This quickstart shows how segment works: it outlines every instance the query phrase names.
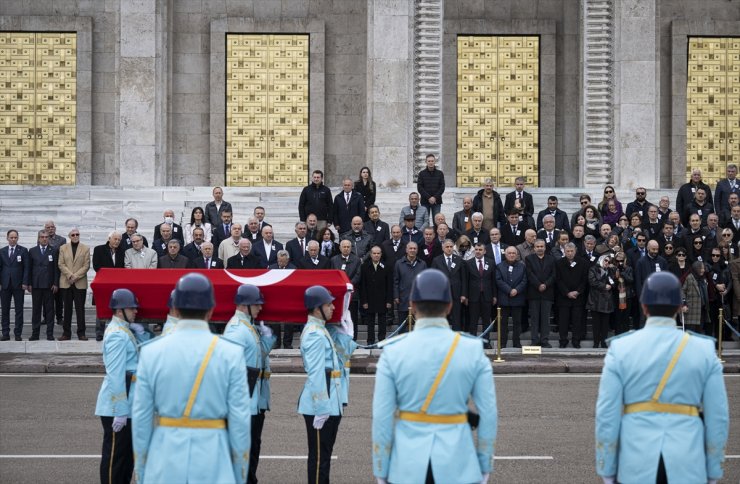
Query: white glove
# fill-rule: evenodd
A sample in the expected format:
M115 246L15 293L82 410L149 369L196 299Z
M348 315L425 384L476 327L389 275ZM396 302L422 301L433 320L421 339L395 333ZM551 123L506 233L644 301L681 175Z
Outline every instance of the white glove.
M616 484L616 476L604 477L602 475L603 484Z
M386 479L382 478L376 477L377 484L388 484L388 481Z
M265 325L264 321L260 321L259 324L258 329L262 337L270 337L274 334L273 333L272 329Z
M487 484L489 479L490 473L483 473L482 476L480 483L481 484Z
M313 424L313 428L318 430L322 429L326 421L328 420L329 416L328 414L324 415L318 415L314 416Z
M117 416L113 418L112 429L114 432L118 432L123 429L126 425L128 416Z
M344 312L340 321L340 327L338 330L339 333L345 334L351 338L355 337L354 336L354 327L349 310Z
M129 323L129 327L131 331L138 335L141 335L145 332L144 327L142 324L133 322L135 323Z

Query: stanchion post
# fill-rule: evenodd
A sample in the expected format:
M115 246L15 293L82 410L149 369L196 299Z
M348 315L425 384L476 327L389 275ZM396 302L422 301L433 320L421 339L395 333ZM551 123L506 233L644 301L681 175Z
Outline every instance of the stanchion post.
M501 358L501 307L497 307L497 356L494 362L504 362L505 360Z
M408 331L411 332L414 328L414 319L411 306L409 306L408 309L408 317L407 321L409 326Z
M723 342L722 338L724 321L724 309L720 306L719 312L718 333L717 338L718 336L718 348L717 346L718 358L722 364L724 361L722 358L722 346Z

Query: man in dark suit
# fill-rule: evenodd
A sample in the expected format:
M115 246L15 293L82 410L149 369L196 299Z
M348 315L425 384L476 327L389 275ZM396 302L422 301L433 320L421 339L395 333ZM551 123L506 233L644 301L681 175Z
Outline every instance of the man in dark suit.
M259 241L262 237L261 231L259 227L259 220L253 216L248 218L247 224L245 226L245 230L243 234L243 237L248 239L254 244Z
M544 216L542 222L543 226L544 227L537 232L537 238L545 241L547 254L549 254L551 249L555 247L558 243L560 231L556 229L555 217L548 213L548 214Z
M513 347L517 348L521 347L520 335L522 331L522 310L526 303L526 291L527 287L526 268L525 264L519 260L519 253L516 247L509 246L505 251L505 260L496 267L495 276L497 287L498 303L501 307L501 346L506 348L508 337L508 320L511 315L513 332L512 339Z
M171 230L171 237L180 241L180 243L184 245L184 233L182 227L174 222L175 215L173 210L167 209L163 213L164 220L163 222L155 226L154 231L153 240L156 240L162 238L161 231L161 227L166 224L170 226Z
M478 243L482 243L484 246L490 242L489 236L487 231L483 227L483 216L480 212L475 212L472 217L472 221L473 227L465 234L470 240L473 246Z
M552 215L555 220L555 229L561 230L570 231L570 225L568 217L566 213L558 208L558 198L553 195L548 197L547 204L547 208L539 212L537 217L536 226L537 230L542 229L543 227L543 219L545 215Z
M569 322L572 327L572 343L574 348L580 348L580 342L585 335L584 319L586 299L585 298L589 266L587 261L577 256L575 244L569 242L565 245L564 256L555 262L556 278L556 303L558 310L558 317L560 338L559 347L566 348L568 343Z
M738 170L736 164L728 164L726 168L726 173L727 177L717 182L715 190L714 201L714 206L718 214L721 213L730 206L729 205L728 200L731 193L740 193L740 183L736 178Z
M15 309L15 322L14 333L16 341L22 341L23 314L24 306L24 292L27 288L27 282L29 278L29 262L28 251L25 247L18 245L18 232L12 229L7 232L7 240L9 245L0 250L0 303L2 307L2 335L0 341L9 341L10 307L12 299Z
M211 241L214 246L214 250L217 254L219 246L223 241L231 238L231 228L233 223L231 209L227 210L222 210L220 213L221 221L212 226L212 236Z
M193 268L202 269L223 269L224 267L222 260L215 256L213 244L209 242L204 242L201 246L202 255L196 258L191 260L192 266Z
M393 309L393 267L382 261L382 249L377 245L370 248L370 258L363 263L360 270L359 295L362 312L362 320L367 328L367 345L376 343L375 326L376 318L378 323L377 341L383 341L386 336L387 313Z
M48 243L48 233L44 230L38 232L38 244L29 250L29 272L27 285L32 295L32 334L28 341L39 340L41 323L42 311L46 328L47 340L54 341L54 295L58 290L59 276L57 251Z
M252 243L247 239L240 239L239 244L239 252L227 260L226 269L260 269L261 265L259 259L251 253L252 249Z
M515 180L515 190L506 195L504 205L504 211L508 214L515 210L518 213L519 221L531 226L530 220L533 222L534 207L532 195L524 190L526 179L523 177L517 177ZM508 244L511 245L518 245L516 244Z
M253 243L252 253L259 259L262 268L268 268L269 265L277 262L277 255L278 251L283 249L283 245L273 239L273 230L271 226L267 225L262 229L260 240Z
M492 228L489 232L490 241L486 246L485 257L491 260L491 263L496 266L504 260L504 252L508 245L501 242L501 233L499 228Z
M659 247L657 241L649 241L647 244L647 254L639 259L635 263L634 275L634 280L636 295L641 295L642 291L642 287L649 275L655 272L663 271L667 270L668 266L667 262L663 257L659 255ZM646 318L642 313L640 322L634 321L635 329L641 329Z
M212 191L214 200L205 205L204 213L205 223L209 223L215 228L222 220L221 214L224 212L232 213L232 207L230 203L223 200L223 189L220 187L214 187L213 192ZM228 232L225 238L229 237Z
M126 250L133 248L132 241L131 243L130 237L137 233L138 227L138 221L134 218L130 218L125 221L125 232L122 233L122 240L120 245L119 243L119 251L123 257L125 254ZM149 247L148 241L145 236L141 235L144 247ZM56 250L60 247L55 246Z
M336 269L344 271L352 284L354 288L358 288L360 281L360 270L362 262L361 259L352 253L352 243L346 239L339 242L340 254L333 256L330 260L330 269ZM354 340L356 341L358 330L357 326L360 320L359 311L359 295L356 289L352 295L349 309L353 321L354 331Z
M437 234L440 245L447 237L455 241L458 239L461 234L450 226L447 222L444 214L440 212L434 216L434 224L433 226L436 236ZM444 237L440 236L440 227L444 227Z
M525 241L525 235L526 229L530 227L525 223L520 221L519 212L513 211L508 213L507 219L507 223L501 225L500 229L501 233L501 240L509 246L516 246Z
M546 244L544 240L539 239L534 242L534 254L528 255L525 261L527 272L527 298L529 310L532 345L537 345L547 348L552 347L548 341L550 330L550 316L555 294L554 289L556 280L555 265L555 258L550 255L546 254Z
M297 268L290 260L290 256L287 250L284 249L277 251L277 262L269 265L267 269L274 270L281 270L286 269L293 270ZM284 341L282 327L284 327L286 332L290 332L290 337L288 339L292 346L293 330L293 324L287 324L283 325L279 324L269 324L268 326L272 329L275 336L275 341L272 349L279 349L283 341Z
M192 261L180 253L180 242L176 239L171 239L167 245L167 254L158 259L158 268L163 269L179 269L190 268L192 265Z
M427 267L431 267L432 262L437 256L442 254L442 248L440 243L437 238L433 227L426 227L423 232L423 240L419 247L419 258L426 263Z
M182 255L183 255L191 260L194 260L202 257L202 245L205 240L205 233L202 227L197 227L192 230L193 241L183 247L181 251Z
M385 241L380 245L383 253L383 260L392 270L394 267L397 260L399 260L405 256L405 251L406 243L402 239L402 233L399 225L393 225L390 230L391 234L391 238Z
M159 258L167 254L167 247L170 240L178 240L172 234L172 227L167 224L163 224L160 228L160 237L155 239L153 242L152 247L157 253Z
M96 273L103 268L124 268L124 262L125 258L124 254L120 252L120 248L122 237L119 232L114 231L109 234L108 241L104 244L95 247L93 251L92 262L93 268ZM105 320L96 318L96 325L95 329L96 337L96 341L102 341L105 330ZM93 305L96 304L93 297Z
M368 209L369 220L363 224L365 232L373 235L373 239L371 245L380 245L385 241L390 239L390 228L388 224L380 219L380 212L377 205L371 205Z
M361 216L365 213L364 200L361 194L353 190L354 182L349 179L343 179L343 190L335 196L333 204L333 212L332 219L338 234L341 235L351 229L351 222L354 217Z
M272 226L264 220L265 215L265 211L264 207L260 206L256 206L253 211L253 215L257 218L258 222L258 226L260 233L265 226Z
M319 242L311 240L308 244L307 254L301 259L297 265L299 269L307 269L311 270L320 269L330 269L330 260L319 253L320 247Z
M473 201L472 197L468 196L463 198L463 209L453 214L452 228L461 234L465 233L472 228Z
M482 319L482 328L486 329L492 319L492 307L497 301L497 294L495 278L495 267L485 257L485 245L480 242L474 246L475 256L465 262L465 277L463 281L463 294L469 309L470 318L469 325L465 330L472 335L477 335L478 321ZM484 345L490 349L490 336Z
M290 261L297 266L299 266L299 262L304 258L307 252L309 239L308 239L306 234L307 230L305 222L297 222L294 229L296 234L295 238L290 240L285 244L285 248L288 252L290 257Z
M442 249L443 253L434 258L430 267L440 270L448 276L450 283L452 298L452 309L447 317L449 323L454 331L461 331L461 307L463 295L463 280L466 276L464 260L453 252L455 245L451 239L447 239L442 244Z

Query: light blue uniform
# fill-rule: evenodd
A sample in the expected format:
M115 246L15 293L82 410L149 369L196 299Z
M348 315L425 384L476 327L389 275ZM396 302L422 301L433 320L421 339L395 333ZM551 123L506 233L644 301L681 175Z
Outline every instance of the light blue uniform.
M170 333L174 328L179 320L179 319L170 314L168 314L167 318L162 330L161 335L162 336L164 336Z
M344 364L340 363L336 348L336 343L326 328L323 320L309 315L307 322L302 332L300 348L304 366L307 373L307 378L300 396L298 406L298 413L305 415L323 415L338 416L343 414L341 376L332 377L329 381L329 391L327 392L326 370L331 370L340 374Z
M480 416L476 445L471 428L467 422L454 424L418 422L396 419L396 411L420 412L457 333L451 331L445 318L423 318L418 320L412 332L387 340L378 363L373 402L372 447L373 474L394 484L425 482L430 461L435 483L479 483L483 473L492 473L495 438L497 430L497 408L491 363L484 354L482 341L462 332L439 387L427 410L429 416L465 414L468 410L468 401L471 396Z
M243 347L211 334L206 321L182 319L167 337L154 339L141 347L137 378L137 390L133 405L133 442L137 483L242 483L246 481L249 461L250 439L250 410ZM214 337L218 338L205 371L189 416L191 420L227 419L227 428L199 428L157 425L155 418L181 419L185 415L187 404L197 375Z
M351 356L358 346L356 342L349 336L339 332L339 325L331 324L326 327L334 342L341 367L342 376L340 380L341 392L341 401L344 406L348 405L349 401L349 381L351 366Z
M135 374L138 360L138 344L150 339L150 333L135 335L129 328L129 323L117 317L113 316L104 333L103 348L103 357L106 373L98 395L95 412L96 416L114 417L119 416L130 416L135 384L132 380L127 397L126 384L126 376L127 372Z
M622 413L625 405L650 401L679 345L684 333L676 328L674 318L649 317L643 330L627 333L611 339L603 369L596 408L596 467L598 475L608 477L617 475L617 482L625 484L655 482L660 456L662 455L669 483L705 483L710 479L722 478L722 465L729 426L728 404L721 364L715 354L713 339L692 333L671 374L658 401L662 403L696 406L703 410L704 421L697 416L652 412Z
M251 398L250 406L252 415L257 415L261 409L269 410L269 375L264 375L264 371L269 371L269 352L276 338L274 335L269 337L261 336L258 330L252 323L252 318L243 312L237 310L227 325L223 333L224 337L239 344L244 347L244 356L247 367L257 368L263 372L264 377L259 378ZM263 392L268 392L264 401L262 397ZM261 401L266 407L260 406ZM265 386L262 381L267 382Z

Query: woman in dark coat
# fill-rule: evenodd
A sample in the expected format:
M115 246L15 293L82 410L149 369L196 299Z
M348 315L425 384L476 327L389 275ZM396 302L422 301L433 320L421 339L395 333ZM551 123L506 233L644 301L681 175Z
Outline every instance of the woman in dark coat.
M368 207L375 204L376 196L376 184L372 179L370 168L365 166L361 168L359 175L359 179L354 182L354 190L362 195L364 202L365 212L362 217L364 222L368 221L369 217L367 213Z
M324 256L330 259L332 257L340 253L338 244L335 241L335 236L332 230L328 227L324 227L318 234L318 239L320 246L319 254Z
M601 256L596 263L589 269L588 276L589 289L587 307L591 311L592 321L594 348L607 348L606 339L608 334L609 320L611 314L614 310L614 298L612 292L616 284L614 268L611 263L612 259L612 254L606 254Z
M724 308L724 319L731 320L732 316L729 305L731 296L732 284L732 280L728 265L722 254L721 249L718 247L712 249L710 256L711 263L706 277L708 286L708 308L710 323L704 329L704 334L711 336L717 337L717 330L719 322L719 309Z
M690 263L698 261L702 262L706 264L708 261L708 255L704 238L704 236L696 234L693 238L688 240L686 245L688 258Z
M688 259L687 252L684 247L680 247L675 250L675 255L673 261L670 261L668 267L668 271L672 273L678 277L682 285L691 269L691 264Z
M614 258L614 279L616 283L616 290L613 291L615 302L615 334L621 334L629 330L629 325L631 310L630 306L633 300L634 292L634 275L632 267L626 261L626 254L623 252L618 252Z

